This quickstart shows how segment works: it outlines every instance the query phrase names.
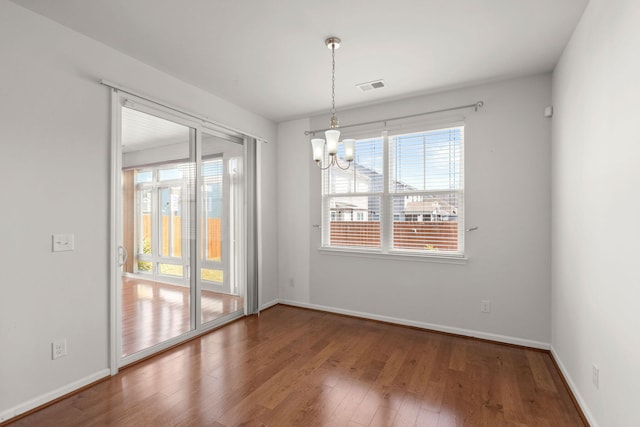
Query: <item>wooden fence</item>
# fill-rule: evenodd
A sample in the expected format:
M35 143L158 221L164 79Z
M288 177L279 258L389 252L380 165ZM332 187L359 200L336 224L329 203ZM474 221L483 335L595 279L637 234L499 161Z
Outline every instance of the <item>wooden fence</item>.
M173 216L173 236L170 235L170 230L169 225L170 217L166 215L161 216L162 226L162 233L160 242L162 255L180 257L182 245L182 230L181 217L177 216ZM208 260L220 260L222 247L221 242L221 218L207 218L207 234L205 239L203 235L201 250L202 254L205 242L207 245ZM150 239L151 235L151 216L147 214L142 216L143 239ZM169 254L171 237L173 237L173 254ZM204 219L202 223L204 231Z
M457 222L451 221L418 222L413 221L395 221L393 227L393 249L429 249L445 251L457 251L458 226ZM343 246L369 247L373 248L380 247L380 223L376 221L331 221L330 238L332 245Z

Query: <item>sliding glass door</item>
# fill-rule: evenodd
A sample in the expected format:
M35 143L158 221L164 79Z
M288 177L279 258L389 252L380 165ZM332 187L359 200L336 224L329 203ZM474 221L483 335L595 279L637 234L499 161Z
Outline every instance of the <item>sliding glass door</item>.
M120 366L144 357L244 313L245 288L243 279L244 247L240 238L244 221L244 139L239 136L215 130L148 104L120 99L120 189L120 230L121 266L118 279L119 361Z

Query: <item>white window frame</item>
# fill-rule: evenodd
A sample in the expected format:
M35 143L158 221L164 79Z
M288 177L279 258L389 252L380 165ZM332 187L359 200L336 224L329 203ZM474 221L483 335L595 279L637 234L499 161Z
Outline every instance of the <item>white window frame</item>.
M357 141L368 139L382 137L383 153L383 192L375 192L326 193L324 189L328 189L329 171L324 169L321 173L321 186L322 236L319 251L328 254L371 257L375 258L384 257L400 258L409 260L428 261L451 263L466 263L465 232L465 147L466 143L465 124L461 122L455 122L437 125L413 127L409 129L394 129L391 133L391 137L415 133L425 133L454 128L461 128L463 132L460 165L461 171L460 188L455 189L431 190L408 192L392 192L390 184L391 177L390 164L390 140L389 131L375 132L358 135ZM398 249L393 249L393 198L399 196L420 196L437 194L441 193L457 193L459 198L458 215L458 251L453 252L441 251ZM333 197L375 196L380 197L380 248L372 248L352 246L330 245L330 202Z

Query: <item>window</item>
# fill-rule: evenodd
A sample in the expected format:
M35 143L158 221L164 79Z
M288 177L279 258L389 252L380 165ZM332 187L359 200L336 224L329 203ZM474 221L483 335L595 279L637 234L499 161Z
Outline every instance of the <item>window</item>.
M185 278L184 262L188 255L183 253L183 233L188 226L183 222L188 201L186 198L188 185L186 178L189 174L189 164L181 163L159 167L132 169L124 173L133 173L133 181L135 186L136 198L135 214L136 222L133 233L135 241L134 257L137 262L136 267L131 273L149 274L156 278L160 276L167 278Z
M356 145L356 159L347 171L334 167L322 172L323 192L323 247L390 254L409 253L413 254L461 257L464 252L464 233L463 209L464 193L463 154L464 126L458 126L419 132L392 134L386 131L379 137L357 140ZM342 157L342 147L339 147L338 157Z

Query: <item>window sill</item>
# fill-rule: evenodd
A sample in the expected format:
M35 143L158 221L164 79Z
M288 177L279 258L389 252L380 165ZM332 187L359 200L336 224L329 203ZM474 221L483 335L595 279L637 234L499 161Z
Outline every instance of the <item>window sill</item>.
M355 249L345 248L323 247L319 247L318 252L329 255L334 255L360 257L376 259L409 261L454 264L462 265L467 264L468 259L464 256L452 256L416 253L400 251L394 251L387 253L383 253L378 250Z

